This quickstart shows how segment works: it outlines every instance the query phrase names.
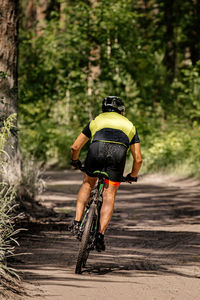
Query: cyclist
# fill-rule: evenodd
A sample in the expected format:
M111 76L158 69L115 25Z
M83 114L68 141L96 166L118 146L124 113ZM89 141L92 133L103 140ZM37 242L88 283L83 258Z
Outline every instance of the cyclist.
M91 138L91 141L85 162L85 172L83 182L78 194L75 219L70 227L75 236L78 232L84 210L89 198L91 191L95 185L97 178L92 174L96 170L102 170L104 167L109 176L109 180L105 180L105 187L103 193L103 203L101 208L99 233L97 235L95 241L96 248L98 251L105 250L104 235L105 232L113 213L115 197L121 181L122 181L126 158L127 149L130 148L133 158L133 164L132 171L126 177L127 182L137 181L137 176L142 163L142 159L139 136L135 127L127 118L123 116L125 109L123 101L119 97L113 96L107 96L102 103L102 111L104 112L97 116L94 120L90 121L77 138L72 146L72 156L71 165L79 169L82 165L78 157L82 148Z

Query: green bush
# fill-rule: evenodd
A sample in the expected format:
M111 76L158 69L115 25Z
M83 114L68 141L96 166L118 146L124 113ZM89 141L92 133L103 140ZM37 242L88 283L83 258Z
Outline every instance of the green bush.
M196 127L192 128L188 126L178 125L176 127L169 126L169 128L165 130L159 130L153 133L150 137L146 137L142 144L143 156L143 172L158 172L160 171L169 172L181 175L187 175L191 176L200 177L200 142L199 138L200 134L200 127Z

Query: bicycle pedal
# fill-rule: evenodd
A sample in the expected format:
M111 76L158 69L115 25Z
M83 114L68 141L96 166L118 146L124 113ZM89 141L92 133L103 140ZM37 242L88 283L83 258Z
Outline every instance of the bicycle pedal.
M94 244L90 244L88 247L88 250L91 251L95 249Z
M82 236L83 233L82 232L78 232L78 235L77 233L76 237L80 242L82 238Z

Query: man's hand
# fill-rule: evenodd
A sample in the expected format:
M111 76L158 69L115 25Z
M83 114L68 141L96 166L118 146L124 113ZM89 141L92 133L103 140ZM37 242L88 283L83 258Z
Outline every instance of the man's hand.
M78 159L76 160L71 160L71 164L74 168L75 166L75 169L80 169L82 166L82 164L80 160Z
M125 178L125 181L132 182L137 182L137 177L132 177L130 172Z

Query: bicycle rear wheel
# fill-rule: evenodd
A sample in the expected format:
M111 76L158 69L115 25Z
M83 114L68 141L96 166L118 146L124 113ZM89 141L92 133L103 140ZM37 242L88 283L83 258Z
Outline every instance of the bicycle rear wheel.
M95 213L95 208L96 208L94 203L92 203L90 207L85 226L82 237L79 249L75 272L77 274L81 274L82 267L84 267L86 263L89 254L88 245L90 235L93 225Z

